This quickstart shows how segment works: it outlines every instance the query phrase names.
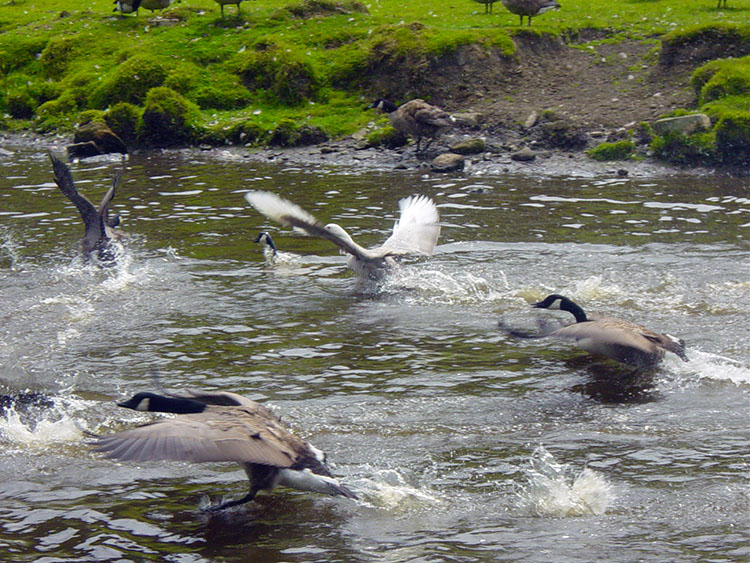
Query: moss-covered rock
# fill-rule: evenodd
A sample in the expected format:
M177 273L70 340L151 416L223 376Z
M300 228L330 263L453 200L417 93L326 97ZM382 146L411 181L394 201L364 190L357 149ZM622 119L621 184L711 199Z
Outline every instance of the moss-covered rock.
M243 55L238 65L238 73L247 89L253 92L263 91L284 104L292 105L314 98L319 88L319 81L311 64L303 57L298 56L295 48L288 48L275 44L259 44L255 51Z
M370 147L384 147L390 149L392 149L404 146L408 143L408 136L402 132L398 131L388 124L387 126L372 131L366 138L366 145Z
M324 142L328 139L327 134L318 127L307 125L298 126L294 120L288 119L282 119L276 127L272 130L268 143L269 146L278 147L295 147L312 145Z
M223 129L222 136L223 140L232 144L241 145L256 145L265 143L269 135L268 131L257 123L252 119L242 119Z
M591 149L586 153L593 159L601 161L623 160L632 159L635 149L635 145L630 139L611 142L605 142Z
M163 147L184 144L196 137L199 114L197 106L175 91L165 87L157 87L150 90L147 95L138 134L139 140L148 145Z
M137 142L137 135L138 125L143 114L143 110L137 106L125 102L121 102L111 107L103 116L105 122L114 133L123 140L127 146L135 146Z
M168 75L168 70L165 64L157 57L145 55L141 55L131 58L119 65L115 69L93 93L91 99L91 105L96 108L103 109L119 102L125 102L137 105L143 104L147 94L151 89L162 85Z
M716 144L717 156L725 163L735 165L742 165L746 166L750 165L750 111L735 111L737 112L728 113L720 119L715 128Z
M78 54L78 50L82 40L77 36L65 36L61 37L52 37L41 53L39 61L46 76L53 77L57 77L61 76L67 71L70 64Z
M695 166L713 163L716 159L715 144L715 132L696 133L692 135L670 134L663 136L655 136L651 144L651 149L656 157L672 163Z
M450 147L450 152L462 155L472 155L481 153L485 151L487 147L484 139L479 137L475 137L466 139L454 144Z

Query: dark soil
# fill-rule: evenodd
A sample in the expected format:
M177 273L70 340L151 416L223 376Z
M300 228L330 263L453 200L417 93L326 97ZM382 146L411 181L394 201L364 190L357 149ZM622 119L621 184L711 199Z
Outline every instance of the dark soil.
M487 140L488 152L467 158L467 169L477 173L525 172L546 175L594 175L603 173L645 175L673 173L676 168L648 161L595 162L586 155L585 149L605 141L618 140L641 121L651 121L677 108L688 108L694 105L695 97L689 86L690 73L702 62L688 57L672 59L669 64L659 63L658 40L606 43L594 48L583 47L582 43L596 38L579 36L574 40L567 41L555 36L520 31L515 37L518 52L513 58L476 45L468 45L439 60L434 60L423 74L422 91L415 91L412 83L402 85L412 97L421 96L451 112L475 112L481 115L482 123L478 128L457 128L444 134L428 155L415 155L413 145L400 149L366 148L361 136L314 147L256 153L253 158L362 166L368 168L429 168L429 160L463 137L480 136ZM540 141L551 119L556 120L552 125L567 121L583 141L564 148ZM391 66L372 78L373 84L404 81L405 72ZM525 146L536 152L535 160L519 162L509 156ZM523 125L534 111L540 116L539 124L529 129ZM545 125L541 115L554 114ZM701 174L704 170L692 169L691 173Z

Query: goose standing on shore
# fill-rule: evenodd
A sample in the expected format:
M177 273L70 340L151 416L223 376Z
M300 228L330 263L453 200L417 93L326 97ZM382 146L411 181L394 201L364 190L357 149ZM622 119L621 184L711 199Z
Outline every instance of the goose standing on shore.
M97 439L95 450L104 453L107 457L127 461L237 462L244 468L250 482L250 492L242 498L225 502L208 510L215 511L250 502L261 489L270 491L279 485L300 490L357 498L355 494L335 479L326 464L326 457L321 451L289 432L270 409L237 394L226 392L189 392L187 396L165 396L142 391L118 406L141 411L171 413L177 416Z
M574 315L576 323L555 329L543 331L541 335L529 335L520 331L509 331L514 336L530 338L548 337L573 340L582 348L592 354L605 356L622 363L639 368L652 368L663 359L667 351L675 354L684 361L688 361L685 351L685 344L682 340L667 334L655 332L641 325L627 321L613 318L588 316L580 306L568 298L558 294L550 294L542 301L531 305L535 308L557 309L569 312Z
M310 235L331 241L350 256L346 264L362 278L376 280L381 279L385 273L397 264L396 258L411 255L431 256L433 252L440 234L439 214L433 201L424 195L410 196L399 201L401 214L399 220L395 223L392 234L382 245L368 249L358 245L342 227L333 223L324 225L309 213L297 205L272 193L264 191L252 191L245 194L245 198L254 208L267 217L283 225L303 231Z
M137 16L139 8L149 9L152 13L156 10L161 10L167 8L170 4L172 0L114 0L115 7L115 11L119 11L124 14L132 13L135 12Z
M453 121L450 115L438 107L427 103L421 99L414 99L398 106L387 100L380 98L374 101L370 107L386 113L393 128L417 139L417 153L420 153L420 145L422 137L428 137L428 142L424 149L426 150L442 130L453 125Z
M109 260L113 259L110 246L111 241L121 239L124 235L116 228L120 222L120 216L109 217L109 207L114 197L121 178L122 172L118 171L113 180L113 184L105 194L97 208L84 196L79 193L75 187L70 169L61 159L50 152L49 154L52 164L56 183L64 195L75 205L85 225L85 234L80 240L81 253L87 260L95 251L101 260Z
M500 0L506 9L512 13L520 16L520 25L523 25L523 17L527 15L528 21L530 27L532 17L539 15L551 10L556 10L560 8L560 4L554 0Z

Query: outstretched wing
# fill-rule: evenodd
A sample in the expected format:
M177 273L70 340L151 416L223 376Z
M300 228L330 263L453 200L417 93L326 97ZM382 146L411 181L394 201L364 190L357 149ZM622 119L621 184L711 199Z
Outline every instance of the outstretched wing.
M268 421L253 415L237 407L225 408L217 407L200 414L180 415L174 418L142 426L116 434L99 438L96 442L95 450L105 453L107 457L128 461L153 461L162 460L200 462L217 462L228 461L242 463L256 463L278 467L291 467L299 458L294 445L302 442L274 421Z
M98 211L105 223L107 222L109 210L109 206L115 195L121 179L123 171L122 170L118 170L114 177L112 185L108 191L106 192L99 205Z
M285 226L300 229L309 235L331 241L344 251L360 259L365 260L371 259L364 250L350 239L341 228L334 231L327 228L312 215L297 205L272 193L264 191L251 191L245 194L246 200L258 211L267 217Z
M75 206L78 210L84 222L86 231L86 236L92 236L90 232L96 230L97 237L106 237L106 233L104 228L104 224L97 210L94 206L86 197L79 194L74 185L72 175L69 168L61 159L50 152L49 154L52 164L56 183L62 192Z
M399 201L399 205L401 213L400 219L395 223L393 232L381 248L389 254L419 254L428 256L432 254L436 245L440 233L439 214L436 205L429 197L421 195L407 197Z

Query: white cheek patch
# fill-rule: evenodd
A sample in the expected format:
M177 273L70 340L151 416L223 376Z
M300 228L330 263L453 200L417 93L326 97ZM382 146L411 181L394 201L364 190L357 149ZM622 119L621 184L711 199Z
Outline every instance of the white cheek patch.
M310 450L312 451L315 457L320 463L325 465L326 463L326 454L317 448L311 445L309 445Z
M140 401L136 409L136 410L141 411L149 411L150 409L150 398L147 398Z

